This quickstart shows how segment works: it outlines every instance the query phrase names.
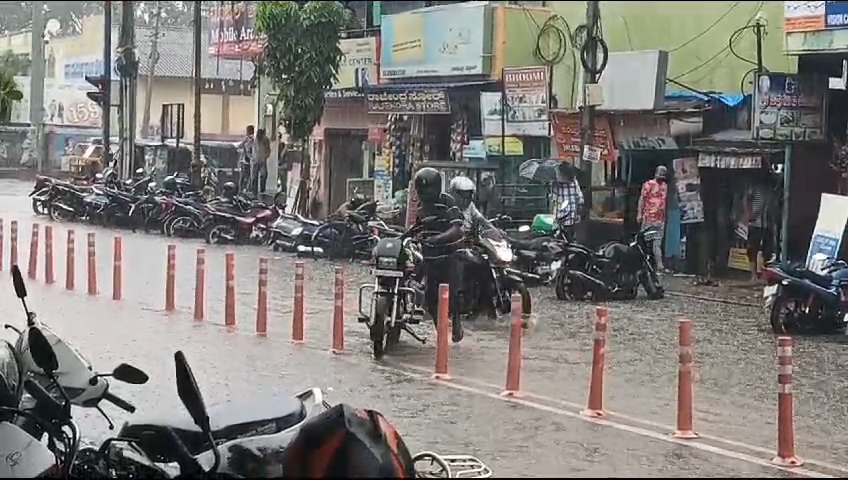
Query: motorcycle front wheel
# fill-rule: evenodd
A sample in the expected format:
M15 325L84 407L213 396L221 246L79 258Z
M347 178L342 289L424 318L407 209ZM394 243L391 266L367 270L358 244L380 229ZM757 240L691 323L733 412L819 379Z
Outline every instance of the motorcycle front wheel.
M59 206L55 204L50 204L48 211L48 215L51 220L55 222L68 222L74 220L75 216L73 212Z
M389 314L390 316L390 299L382 295L377 297L373 306L374 312L371 319L370 334L372 344L373 356L375 360L381 360L385 354L385 349L389 342L386 336L386 321Z
M32 209L35 214L40 216L45 215L48 213L42 201L36 199L32 199Z

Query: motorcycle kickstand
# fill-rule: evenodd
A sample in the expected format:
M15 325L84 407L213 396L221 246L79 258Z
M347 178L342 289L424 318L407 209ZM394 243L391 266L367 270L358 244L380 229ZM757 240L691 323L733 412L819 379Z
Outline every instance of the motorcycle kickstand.
M416 332L412 330L410 326L406 324L404 324L402 328L406 332L411 336L422 344L426 344L426 338L419 336Z

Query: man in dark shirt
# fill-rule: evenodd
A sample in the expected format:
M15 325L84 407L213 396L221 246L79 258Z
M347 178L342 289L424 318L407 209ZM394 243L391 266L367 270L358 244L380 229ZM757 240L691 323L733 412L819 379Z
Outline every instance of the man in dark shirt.
M442 192L442 175L436 170L430 167L419 170L416 174L414 184L419 200L419 207L417 211L415 228L420 229L422 252L424 259L424 271L427 283L425 293L425 308L436 321L438 316L439 284L446 283L450 285L450 312L456 312L456 301L461 291L462 269L462 262L453 257L462 240L462 214L453 198L449 194ZM458 316L454 315L452 323L452 337L454 342L459 342L463 337L463 329Z

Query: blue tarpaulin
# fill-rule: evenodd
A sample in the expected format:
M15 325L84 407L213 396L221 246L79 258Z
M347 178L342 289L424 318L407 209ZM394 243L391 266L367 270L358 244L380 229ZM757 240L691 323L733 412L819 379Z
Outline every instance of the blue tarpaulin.
M668 99L685 100L689 99L706 101L711 100L717 100L729 107L735 107L745 101L746 95L742 93L731 93L709 92L704 92L708 95L687 91L672 91L666 93L665 97Z

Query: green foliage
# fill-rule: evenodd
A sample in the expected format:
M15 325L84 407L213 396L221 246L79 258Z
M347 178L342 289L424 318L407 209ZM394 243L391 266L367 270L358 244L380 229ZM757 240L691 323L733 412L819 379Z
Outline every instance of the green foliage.
M10 50L8 50L0 56L0 73L12 76L21 75L28 71L31 62L27 55L19 55L14 53Z
M8 123L11 117L12 107L14 103L23 100L23 94L18 87L12 75L5 72L0 72L0 124L4 123Z
M258 3L257 14L257 30L267 38L262 65L264 74L271 80L275 90L279 92L278 99L282 113L281 118L287 131L294 139L301 140L307 138L322 116L325 92L330 89L335 81L342 53L339 47L339 34L348 24L348 13L338 2L330 1L297 2L293 1L268 1Z

